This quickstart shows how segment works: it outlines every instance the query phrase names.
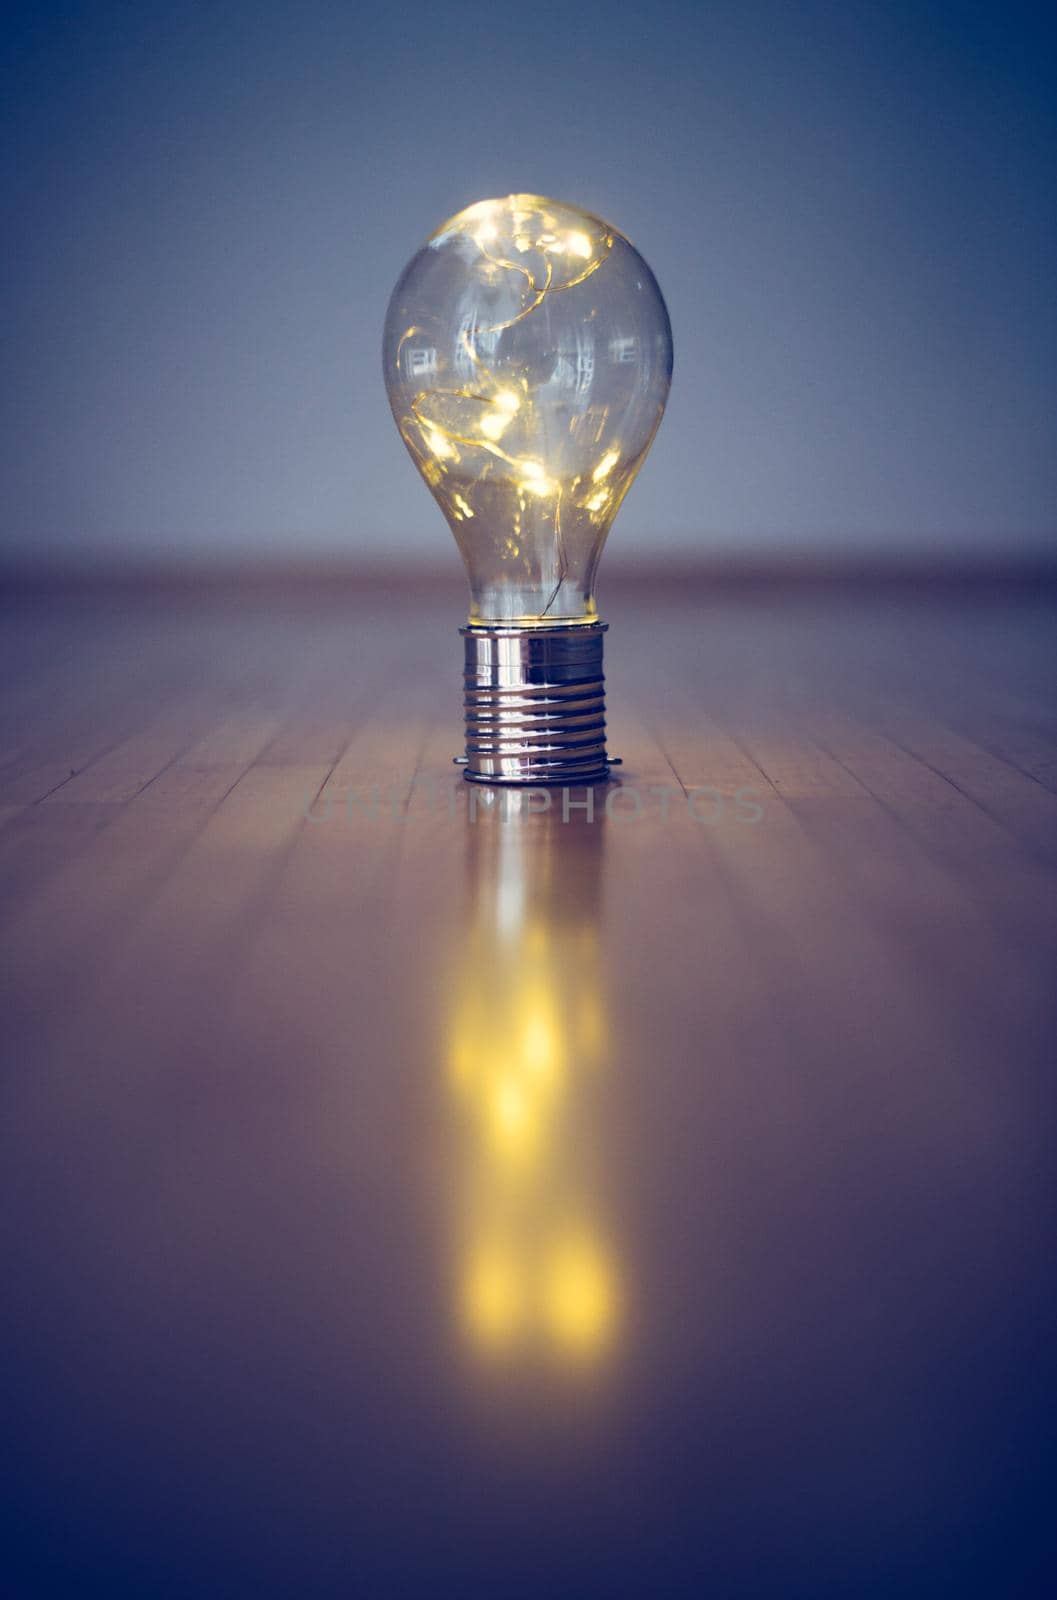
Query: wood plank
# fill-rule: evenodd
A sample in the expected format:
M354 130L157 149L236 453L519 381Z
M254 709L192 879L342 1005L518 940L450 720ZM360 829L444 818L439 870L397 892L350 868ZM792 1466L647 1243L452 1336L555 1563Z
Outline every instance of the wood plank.
M985 745L904 704L885 703L877 719L878 726L893 743L945 779L999 823L1009 828L1031 852L1050 857L1057 853L1057 796L1033 775L987 749ZM1038 751L1031 759L1039 761ZM1057 772L1057 753L1053 765Z
M994 727L1025 728L1040 761L1047 737L1044 631L1017 614L839 604L725 605L687 589L672 606L629 608L608 640L611 745L626 765L588 815L467 786L450 763L462 737L458 619L439 608L234 603L68 623L12 663L11 740L59 763L85 728L128 743L67 798L8 808L0 827L3 1053L0 1171L7 1297L18 1309L5 1355L21 1476L45 1508L71 1503L122 1538L147 1507L151 1535L209 1512L210 1552L281 1500L306 1573L322 1541L329 1570L392 1583L392 1549L371 1541L392 1506L432 1506L441 1565L488 1526L501 1553L537 1542L541 1516L563 1550L581 1551L584 1523L617 1530L635 1505L628 1550L665 1581L677 1531L696 1550L703 1482L714 1526L742 1527L745 1505L789 1503L788 1547L802 1544L804 1483L837 1529L866 1515L880 1551L905 1535L909 1460L930 1527L981 1524L1030 1450L1053 1383L1038 1342L1054 1272L1050 1237L1057 905L1053 864L1035 847L1048 796L983 748ZM466 1317L466 1277L480 1243L503 1238L515 1268L515 1337L486 1349ZM601 1337L572 1354L556 1332L555 1247L574 1236L590 1293L569 1297ZM763 815L739 818L733 796L753 788Z

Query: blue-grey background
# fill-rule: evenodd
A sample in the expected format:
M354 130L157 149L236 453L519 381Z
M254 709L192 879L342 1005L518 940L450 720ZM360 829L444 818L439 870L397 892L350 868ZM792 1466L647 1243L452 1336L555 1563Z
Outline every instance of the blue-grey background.
M1057 468L1052 436L1057 392L1054 55L1052 8L1019 4L703 3L401 3L82 4L16 5L2 42L3 363L1 552L8 559L444 558L450 537L395 434L380 381L379 334L390 289L408 257L437 222L474 199L524 189L555 195L604 214L630 235L650 261L670 303L677 372L666 424L614 531L612 551L718 555L927 553L932 557L1040 553L1054 536Z

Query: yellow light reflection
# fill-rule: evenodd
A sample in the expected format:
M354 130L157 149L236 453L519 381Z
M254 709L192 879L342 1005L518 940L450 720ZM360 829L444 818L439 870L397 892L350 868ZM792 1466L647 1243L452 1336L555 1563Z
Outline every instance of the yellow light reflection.
M483 1246L470 1256L462 1286L462 1311L466 1330L477 1345L491 1351L507 1348L516 1340L522 1328L526 1307L525 1287L518 1264L511 1253L498 1244Z
M549 1086L553 1085L560 1065L560 1041L552 1019L540 1008L530 1008L522 1027L520 1045L520 1057L526 1072L535 1082Z
M579 1358L590 1356L606 1346L612 1334L616 1310L616 1290L613 1269L600 1247L587 1235L574 1235L558 1239L546 1265L543 1288L543 1308L546 1324L559 1348Z
M622 1292L600 1161L602 1060L608 1047L607 1008L596 929L603 830L599 822L577 829L551 816L518 814L519 795L494 794L495 815L468 828L471 918L458 961L447 1042L448 1080L457 1112L458 1146L453 1159L459 1325L471 1348L490 1358L500 1352L526 1360L547 1359L581 1373L614 1351L619 1333Z
M488 1083L487 1120L494 1147L502 1159L520 1164L529 1159L534 1152L539 1132L539 1119L536 1108L525 1086L512 1071L501 1069L499 1073L490 1075Z

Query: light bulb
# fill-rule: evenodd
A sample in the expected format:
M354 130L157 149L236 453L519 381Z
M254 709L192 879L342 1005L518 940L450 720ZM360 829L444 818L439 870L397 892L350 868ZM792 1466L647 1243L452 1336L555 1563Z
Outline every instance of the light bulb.
M409 263L394 289L386 318L383 355L387 394L404 442L448 521L470 576L471 604L465 639L466 723L465 776L478 781L523 784L594 782L607 776L601 639L593 591L596 568L610 525L652 442L664 410L672 373L672 334L662 294L646 262L618 230L595 216L538 196L521 194L472 204L438 229Z

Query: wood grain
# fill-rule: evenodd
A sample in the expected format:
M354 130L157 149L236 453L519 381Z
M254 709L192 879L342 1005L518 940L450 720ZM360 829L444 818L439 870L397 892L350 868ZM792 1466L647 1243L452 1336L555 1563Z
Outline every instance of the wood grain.
M1038 1332L1051 1302L1057 835L1054 602L1043 595L967 600L934 587L927 603L872 595L615 594L607 645L613 785L531 804L468 787L450 764L461 738L459 598L230 596L146 607L132 595L33 602L7 621L0 768L0 935L3 939L2 1232L6 1259L8 1412L20 1443L15 1505L49 1592L77 1592L85 1571L144 1572L140 1592L208 1593L544 1593L556 1550L577 1595L654 1592L668 1561L700 1592L739 1593L746 1560L761 1560L758 1593L894 1593L906 1572L926 1573L934 1592L967 1592L995 1554L978 1529L1003 1525L1007 1570L1040 1571L1041 1534L1010 1487L1018 1460L1038 1460L1051 1362ZM547 1322L546 1295L499 1351L465 1320L460 1287L474 1249L513 1214L541 1264L563 1228L595 1253L595 1323ZM546 1115L509 1183L497 1157L530 1113L504 1093L519 1059L554 1073ZM862 1563L842 1591L825 1587L835 1541L853 1526ZM205 1553L173 1531L209 1516ZM767 1550L760 1556L751 1504L766 1506ZM281 1505L272 1535L247 1539Z

